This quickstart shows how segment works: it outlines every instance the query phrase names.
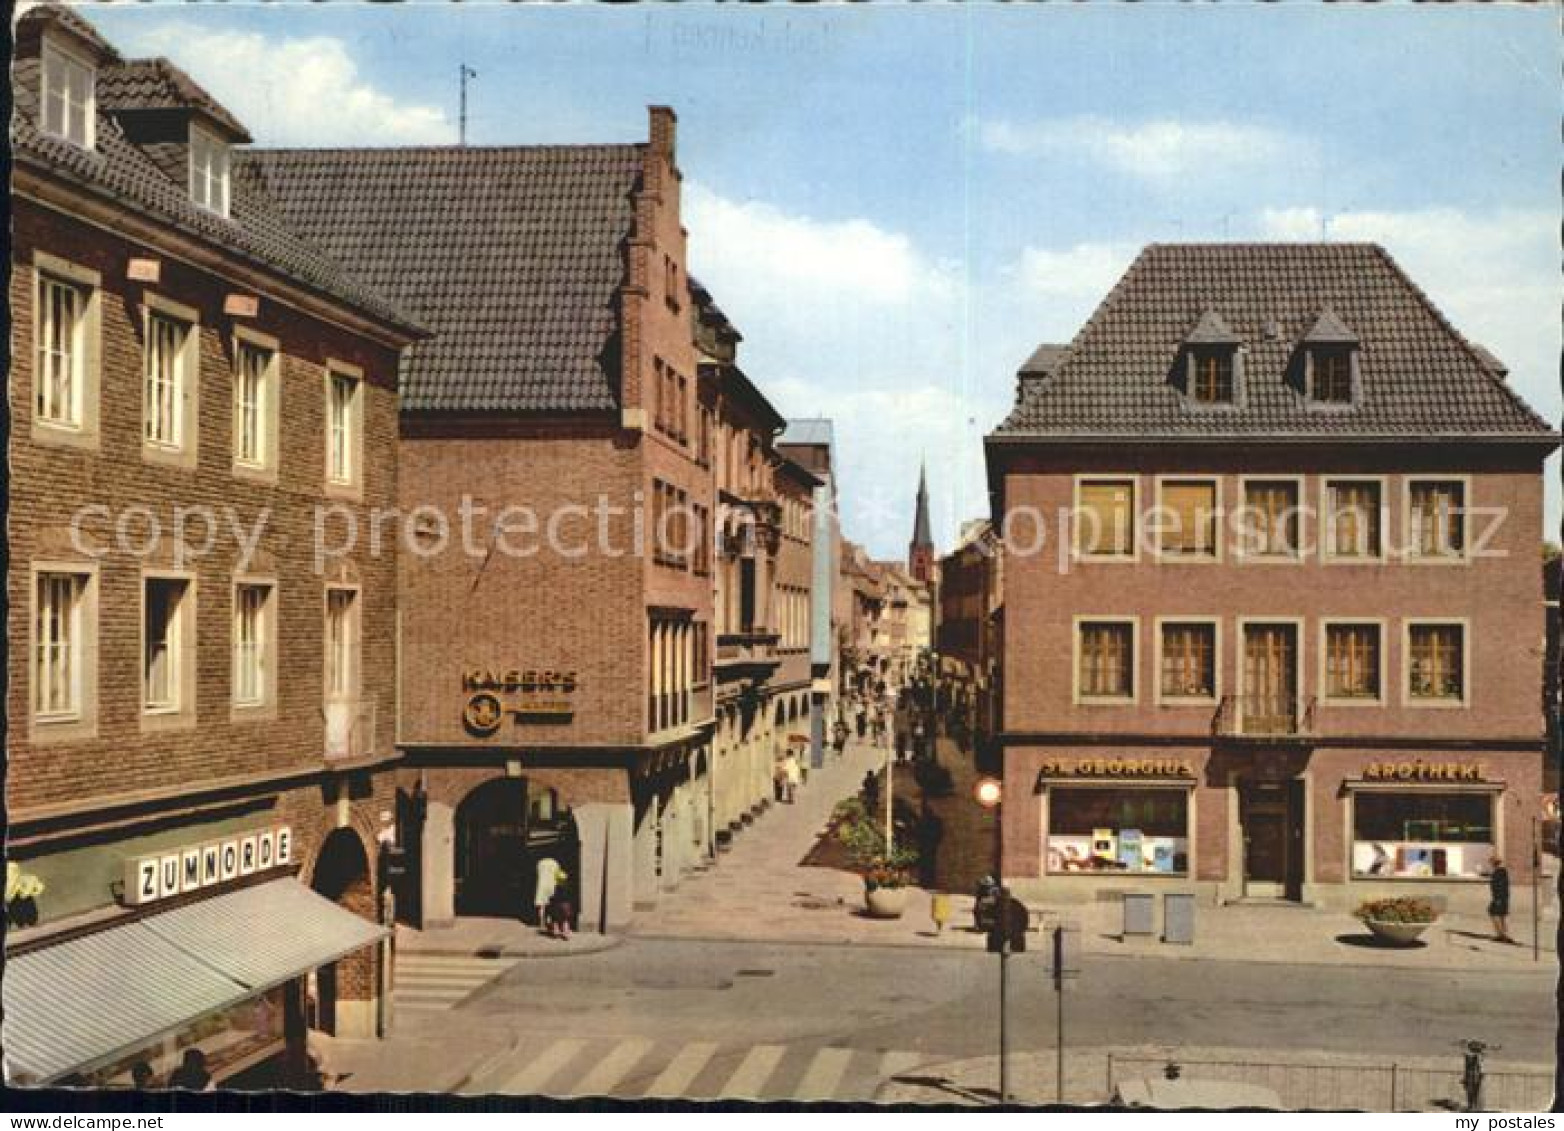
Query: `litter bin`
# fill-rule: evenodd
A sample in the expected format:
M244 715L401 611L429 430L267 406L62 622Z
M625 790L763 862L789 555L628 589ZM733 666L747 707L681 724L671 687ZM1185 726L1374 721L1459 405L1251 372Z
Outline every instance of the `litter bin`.
M1149 936L1154 934L1155 904L1155 896L1151 893L1125 893L1122 900L1123 906L1123 927L1122 932L1125 937L1136 936Z
M1164 926L1163 941L1167 943L1184 944L1192 944L1194 939L1195 921L1195 898L1193 893L1171 893L1164 894Z

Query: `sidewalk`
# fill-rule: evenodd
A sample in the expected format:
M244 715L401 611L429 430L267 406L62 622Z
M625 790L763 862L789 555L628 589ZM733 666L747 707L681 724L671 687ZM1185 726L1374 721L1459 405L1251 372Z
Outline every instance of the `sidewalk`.
M514 1047L514 1037L507 1032L490 1033L468 1028L454 1041L449 1032L420 1036L397 1032L382 1040L347 1040L334 1038L312 1031L309 1043L328 1079L327 1090L354 1093L402 1093L437 1094L454 1092L485 1065ZM409 1087L409 1081L416 1081L416 1087Z
M623 941L620 936L577 931L567 940L547 937L537 928L515 919L461 917L448 927L421 930L400 924L396 930L396 951L406 954L539 958L560 957L594 953L613 948Z
M986 939L972 929L972 896L951 894L951 917L943 932L936 932L930 914L930 892L910 888L907 913L899 920L873 920L864 915L862 882L855 874L801 863L822 833L835 803L857 793L865 771L883 766L885 750L854 741L839 760L829 755L825 768L811 772L794 805L772 805L713 866L689 876L677 891L663 896L654 910L638 913L630 927L631 936L853 945L878 945L983 950ZM1156 939L1121 939L1121 905L1116 901L1055 907L1030 905L1049 920L1077 929L1082 953L1089 955L1482 971L1553 971L1554 912L1543 917L1541 961L1532 961L1529 918L1512 920L1512 931L1525 945L1509 946L1491 941L1485 918L1451 914L1426 932L1422 946L1392 949L1374 945L1362 925L1345 912L1287 906L1197 905L1195 942L1191 945L1164 944ZM955 775L956 792L942 804L955 807L970 790L970 774L942 753Z

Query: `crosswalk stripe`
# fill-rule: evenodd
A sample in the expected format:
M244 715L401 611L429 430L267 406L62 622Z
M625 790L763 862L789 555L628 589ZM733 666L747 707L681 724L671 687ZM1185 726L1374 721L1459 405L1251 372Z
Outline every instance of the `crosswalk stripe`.
M786 1051L783 1046L771 1045L757 1045L752 1048L719 1092L720 1096L744 1099L759 1099L765 1084L777 1067Z
M798 1084L794 1093L795 1098L802 1100L823 1100L832 1098L844 1075L853 1054L853 1050L842 1048L822 1048L817 1051L803 1077Z
M499 1092L511 1094L538 1094L550 1078L585 1047L586 1041L573 1038L563 1038L553 1042L521 1070L495 1090Z
M681 1049L646 1090L645 1095L649 1097L683 1097L690 1085L710 1060L716 1051L717 1045L711 1042L690 1042Z
M400 977L395 980L395 988L430 988L437 989L455 987L474 987L486 984L493 979L487 978L443 978L421 977Z
M901 1075L925 1059L922 1054L914 1052L895 1050L890 1050L883 1053L880 1062L880 1078L888 1080L897 1076Z
M620 1042L579 1081L571 1086L570 1091L572 1095L600 1096L607 1095L624 1079L652 1046L651 1040L635 1039Z

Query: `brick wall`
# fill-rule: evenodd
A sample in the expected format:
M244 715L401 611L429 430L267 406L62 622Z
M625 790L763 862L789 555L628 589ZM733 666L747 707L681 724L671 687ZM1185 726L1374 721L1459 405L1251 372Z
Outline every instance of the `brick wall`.
M13 819L35 809L127 794L184 790L210 781L317 766L322 756L323 581L313 563L315 508L322 501L325 457L323 367L327 357L355 363L366 373L364 500L349 505L366 529L369 508L395 500L395 354L385 346L293 312L262 295L259 317L238 322L221 314L224 282L148 247L134 244L23 200L13 213L11 383L9 622L9 798ZM115 516L134 506L149 507L167 529L174 505L231 507L247 527L270 508L256 563L278 580L278 699L276 710L251 722L231 721L231 584L238 552L230 535L194 567L197 620L195 719L182 729L143 733L140 703L141 560L115 551L99 563L98 698L96 737L40 744L29 738L30 562L63 551L70 516L86 504L103 504ZM34 249L102 273L99 450L87 452L32 441ZM196 466L188 469L148 463L141 453L141 305L144 289L198 310L200 371ZM239 323L281 339L280 472L275 486L236 478L232 470L231 330ZM392 683L375 677L394 668L395 553L372 559L362 548L347 558L346 573L363 584L363 670L379 716L378 746L389 751L394 703ZM154 287L126 281L126 264L132 256L158 258L163 279ZM113 523L97 519L87 529L111 535Z

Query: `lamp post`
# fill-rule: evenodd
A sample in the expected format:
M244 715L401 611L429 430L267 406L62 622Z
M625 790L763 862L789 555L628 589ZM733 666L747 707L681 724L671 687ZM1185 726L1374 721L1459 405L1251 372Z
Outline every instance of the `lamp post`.
M1002 784L997 778L983 777L974 786L974 796L979 804L992 812L995 832L994 843L994 877L997 884L995 915L995 932L999 939L1000 976L999 983L999 1098L1001 1105L1009 1099L1008 1082L1009 1034L1007 1005L1008 993L1009 923L1008 892L1003 883L1002 858Z

